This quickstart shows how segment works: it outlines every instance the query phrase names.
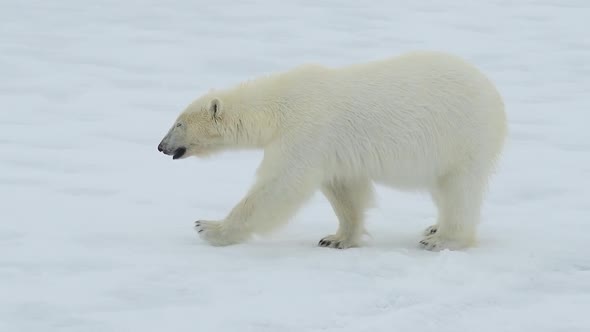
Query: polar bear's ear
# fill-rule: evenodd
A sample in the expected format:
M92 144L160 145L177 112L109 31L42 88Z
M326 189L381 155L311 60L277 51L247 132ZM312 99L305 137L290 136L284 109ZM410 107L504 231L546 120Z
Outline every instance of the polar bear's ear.
M209 111L211 115L212 119L217 120L221 118L221 115L223 110L221 101L217 98L214 98L210 101L209 106Z

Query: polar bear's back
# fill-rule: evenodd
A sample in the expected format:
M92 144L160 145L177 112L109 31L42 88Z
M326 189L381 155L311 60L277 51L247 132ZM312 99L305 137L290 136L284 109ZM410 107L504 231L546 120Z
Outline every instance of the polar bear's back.
M306 144L312 144L329 169L335 169L347 175L368 172L372 177L397 184L411 187L423 185L458 167L467 167L467 163L479 163L483 173L492 167L503 146L506 130L506 121L502 99L492 83L477 69L461 59L450 55L431 52L419 52L374 62L326 70L319 74L313 69L315 79L307 81L305 88L313 96L306 106L316 119L312 126L319 130L307 130L318 135L308 135Z

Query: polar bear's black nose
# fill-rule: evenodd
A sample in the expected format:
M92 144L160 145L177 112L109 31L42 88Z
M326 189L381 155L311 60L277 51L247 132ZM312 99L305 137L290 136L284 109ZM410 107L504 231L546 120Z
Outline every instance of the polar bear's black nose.
M163 151L163 145L161 142L158 146L158 151L161 152Z

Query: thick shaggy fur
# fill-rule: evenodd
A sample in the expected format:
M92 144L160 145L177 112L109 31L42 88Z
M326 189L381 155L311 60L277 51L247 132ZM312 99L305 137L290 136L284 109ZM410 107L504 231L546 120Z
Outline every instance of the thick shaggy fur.
M260 148L264 150L264 158L259 168L257 181L246 195L222 221L196 221L196 228L203 239L214 245L228 245L245 241L252 234L268 233L287 221L318 189L325 194L339 220L338 232L322 239L319 244L326 247L345 248L357 246L363 231L364 211L371 205L374 182L402 190L422 190L430 193L438 209L437 224L427 229L420 245L429 250L465 248L475 244L477 227L486 185L501 152L507 132L507 122L502 99L492 83L474 67L457 57L437 52L415 52L383 60L337 68L308 65L299 67L287 72L256 79L225 90L209 92L195 101L181 114L160 145L160 150L177 158L201 156L228 149Z

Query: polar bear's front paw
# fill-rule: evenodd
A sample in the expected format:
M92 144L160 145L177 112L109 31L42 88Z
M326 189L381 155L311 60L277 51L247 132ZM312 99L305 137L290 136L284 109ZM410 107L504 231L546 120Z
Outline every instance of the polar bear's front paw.
M464 249L470 246L471 242L466 240L456 239L450 239L442 237L440 233L436 232L431 235L427 236L419 242L421 247L424 249L432 251L441 251L446 249L451 250L459 250Z
M195 229L198 233L201 239L205 241L214 246L225 246L235 244L243 242L247 237L237 233L236 230L230 228L223 222L215 221L211 221L199 220L195 222Z
M337 235L330 235L323 238L319 241L318 246L322 247L326 247L340 249L345 249L353 247L357 246L356 245L355 241L353 241L344 237Z
M425 236L429 236L432 235L436 233L438 229L438 225L432 225L428 227L423 231L423 235Z

